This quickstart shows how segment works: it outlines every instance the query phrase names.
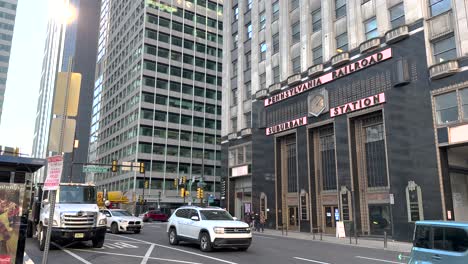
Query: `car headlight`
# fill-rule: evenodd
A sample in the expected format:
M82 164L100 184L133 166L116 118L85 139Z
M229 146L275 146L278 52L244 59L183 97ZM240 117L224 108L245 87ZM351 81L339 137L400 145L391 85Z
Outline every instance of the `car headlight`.
M246 230L249 234L251 232L251 228L249 227L247 227Z
M105 218L100 220L99 221L99 225L106 225L107 223L107 219Z
M224 228L222 227L214 227L213 229L216 234L224 234Z

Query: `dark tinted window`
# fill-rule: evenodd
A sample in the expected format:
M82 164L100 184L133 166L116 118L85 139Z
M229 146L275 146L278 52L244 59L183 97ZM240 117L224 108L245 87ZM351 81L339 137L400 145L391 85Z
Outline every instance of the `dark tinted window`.
M465 252L468 248L468 235L466 231L462 229L456 228L445 228L445 246L446 250L458 252Z
M416 229L414 239L414 245L415 247L424 248L431 248L430 243L430 227L428 226L422 226L418 225L420 226L416 226Z
M189 213L189 211L191 210L187 209L181 209L177 211L176 214L177 217L186 218L190 218L188 217Z
M433 238L434 241L433 248L436 249L444 250L445 249L444 242L444 238L443 234L444 228L440 227L434 227L433 230L434 233Z
M190 212L189 218L191 218L191 217L195 216L199 217L197 210L191 209Z

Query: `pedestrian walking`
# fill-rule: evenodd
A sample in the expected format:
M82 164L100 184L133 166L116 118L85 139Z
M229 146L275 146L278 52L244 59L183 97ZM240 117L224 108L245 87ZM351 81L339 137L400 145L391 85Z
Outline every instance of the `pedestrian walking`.
M257 212L254 216L254 221L253 221L255 225L255 231L260 232L260 219L258 214Z
M264 232L265 220L266 222L265 216L263 210L261 213L260 211L259 226L259 230L261 227L261 231L262 233Z

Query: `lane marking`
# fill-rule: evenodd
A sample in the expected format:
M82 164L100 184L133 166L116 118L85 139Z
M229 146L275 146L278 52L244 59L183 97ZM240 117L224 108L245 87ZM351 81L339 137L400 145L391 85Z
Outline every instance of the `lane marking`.
M133 255L124 254L118 253L105 252L99 251L90 250L82 249L74 249L74 251L78 251L92 253L109 255L113 255L120 256L138 258L144 258L143 256ZM192 264L203 264L201 263L193 262L170 259L158 258L153 257L149 257L149 259L154 260L159 260L163 261L179 263Z
M254 235L254 237L258 237L262 238L275 240L276 238L271 237L267 236L259 235Z
M129 243L138 244L148 244L145 242L146 243L134 241L123 240L111 239L107 238L105 239L106 241L119 242Z
M159 247L161 247L177 251L202 257L214 260L225 263L232 264L238 264L238 263L225 260L209 256L193 252L172 247L154 243L138 239L127 237L122 235L108 234L111 235L120 237L124 237L128 239L143 242L145 242L149 244L153 244Z
M76 254L64 248L53 242L52 243L52 244L61 250L74 257L80 261L86 264L91 264L93 263L89 262Z
M146 253L141 263L142 264L146 264L155 246L156 245L152 244Z
M361 259L365 259L375 261L383 262L388 263L403 264L402 262L398 262L386 260L373 258L360 256L354 256L357 258Z
M296 259L310 262L322 264L330 264L332 263L325 262L314 260L308 259L297 257L292 257Z

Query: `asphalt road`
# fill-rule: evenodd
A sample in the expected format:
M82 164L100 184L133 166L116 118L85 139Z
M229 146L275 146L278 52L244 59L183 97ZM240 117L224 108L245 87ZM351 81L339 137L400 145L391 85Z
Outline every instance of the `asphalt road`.
M77 243L56 247L49 252L49 263L84 264L94 263L99 264L134 263L142 264L149 263L220 263L237 264L246 263L265 264L289 263L304 264L308 263L331 264L338 264L361 263L365 264L376 263L400 263L397 258L398 252L387 251L379 249L372 249L314 241L310 241L283 237L269 236L254 232L254 239L250 248L245 252L241 252L234 249L223 249L212 252L206 253L200 251L198 245L181 243L178 247L169 245L165 229L166 223L148 223L140 234L125 234L115 235L108 233L104 247L100 249L93 249L90 243ZM34 239L27 239L26 252L35 263L41 263L43 253L38 248L38 242Z

